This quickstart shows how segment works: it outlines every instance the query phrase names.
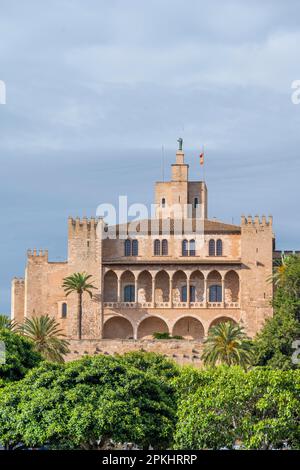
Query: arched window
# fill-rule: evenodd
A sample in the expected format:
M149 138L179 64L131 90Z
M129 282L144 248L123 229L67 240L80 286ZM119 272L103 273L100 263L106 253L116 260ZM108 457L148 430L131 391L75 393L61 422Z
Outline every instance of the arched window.
M162 198L161 204L162 208L165 208L165 204L166 204L165 198Z
M213 285L209 287L209 302L222 302L222 287L219 285Z
M163 239L162 242L162 254L163 256L167 256L168 254L168 241L167 239Z
M182 256L188 256L188 242L187 240L183 240L182 243Z
M124 287L124 302L134 302L135 300L135 286L133 285L128 285Z
M198 207L199 203L198 197L195 197L194 200L194 208L196 209Z
M215 256L215 241L216 240L213 239L209 240L209 256Z
M137 241L136 239L132 241L132 256L138 256L138 239Z
M220 239L218 239L216 243L216 255L218 256L222 256L223 254L223 247L222 240Z
M189 245L189 255L191 256L195 256L196 254L196 247L195 240L190 240Z
M67 316L67 303L65 302L63 302L61 306L61 316L62 318L66 318Z
M160 254L160 241L161 240L157 239L155 240L154 241L154 255L159 256Z
M125 256L130 256L131 254L131 241L128 239L126 239L124 243L124 252Z

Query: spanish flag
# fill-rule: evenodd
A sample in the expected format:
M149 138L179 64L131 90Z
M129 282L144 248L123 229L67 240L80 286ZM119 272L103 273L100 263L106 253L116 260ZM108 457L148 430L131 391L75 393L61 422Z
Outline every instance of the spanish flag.
M204 150L200 155L200 164L201 166L204 165Z

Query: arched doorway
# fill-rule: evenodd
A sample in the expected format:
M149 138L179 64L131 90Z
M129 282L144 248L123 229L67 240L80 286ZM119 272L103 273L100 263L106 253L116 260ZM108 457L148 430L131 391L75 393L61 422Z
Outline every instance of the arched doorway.
M130 303L135 302L135 278L132 272L128 270L124 272L123 272L121 276L121 297L123 302L128 302Z
M169 302L169 276L167 272L163 270L156 274L155 281L155 301L156 303Z
M119 316L109 318L104 325L104 331L103 335L104 339L132 339L134 335L132 326L129 320L123 317Z
M139 274L138 279L138 301L139 303L150 302L152 301L152 277L149 271L144 271Z
M137 334L138 339L145 338L143 339L147 338L152 339L154 333L168 333L169 331L168 327L165 321L158 317L152 316L147 318L146 318L139 324Z
M222 278L219 272L215 270L211 272L210 272L207 278L208 296L208 301L211 303L219 303L223 301L222 294Z
M227 272L225 276L225 300L227 304L240 302L239 301L239 277L237 273L235 271L231 270L232 271Z
M188 316L181 318L175 323L173 329L173 336L181 336L186 339L198 340L202 340L204 337L204 328L201 322L197 319L193 317Z
M181 270L174 272L174 274L172 280L172 285L173 289L172 296L172 300L174 303L187 302L187 277L185 273Z
M104 279L104 302L117 302L117 287L118 281L116 273L112 271L109 271L105 274Z

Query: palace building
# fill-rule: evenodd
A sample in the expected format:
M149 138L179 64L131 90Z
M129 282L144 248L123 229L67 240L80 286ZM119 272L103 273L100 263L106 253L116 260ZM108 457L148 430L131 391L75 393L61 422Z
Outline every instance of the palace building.
M171 167L171 181L155 183L155 195L156 213L154 218L136 223L136 233L129 231L130 223L107 228L102 218L68 218L68 259L62 263L49 261L47 251L28 251L24 279L15 278L12 282L12 318L21 323L26 317L35 317L45 314L55 317L69 338L76 340L77 330L77 297L75 293L66 297L62 285L64 278L76 272L85 272L93 276L93 282L97 289L92 299L85 295L83 303L82 340L118 340L135 341L152 338L154 333L160 332L201 342L212 326L222 321L232 321L243 325L248 335L253 337L271 315L272 285L268 280L272 273L274 238L272 227L272 217L242 217L239 226L208 218L208 193L205 181L189 181L189 166L185 162L181 144L176 154L176 160Z

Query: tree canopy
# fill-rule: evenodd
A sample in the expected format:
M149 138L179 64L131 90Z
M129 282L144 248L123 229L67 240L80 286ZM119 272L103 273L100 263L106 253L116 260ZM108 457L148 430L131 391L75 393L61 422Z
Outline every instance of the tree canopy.
M26 377L18 383L10 384L0 391L0 442L7 447L13 448L20 442L27 446L37 447L43 445L53 446L57 448L97 448L102 446L105 441L112 439L116 442L133 442L144 448L148 448L150 444L155 448L165 448L171 444L175 418L176 408L173 386L162 378L133 364L132 354L126 362L126 358L106 356L86 357L80 360L64 364L55 364L45 363L28 373Z
M298 368L299 364L293 364L292 357L294 351L293 346L294 341L300 339L300 256L292 255L284 258L282 264L275 268L274 276L275 284L275 292L273 302L274 313L273 317L267 320L263 328L258 334L255 340L255 347L256 365L265 366L283 369Z
M231 449L237 446L247 449L278 449L287 447L293 449L300 449L300 430L299 426L300 414L299 394L300 390L300 371L286 371L257 368L247 372L236 366L232 367L224 366L200 371L188 367L176 381L179 395L178 418L175 434L175 449L217 449L226 448Z
M28 371L39 364L42 360L41 356L35 349L33 342L13 332L5 328L0 330L0 340L5 344L5 363L0 365L0 378L4 381L12 381L22 379Z

